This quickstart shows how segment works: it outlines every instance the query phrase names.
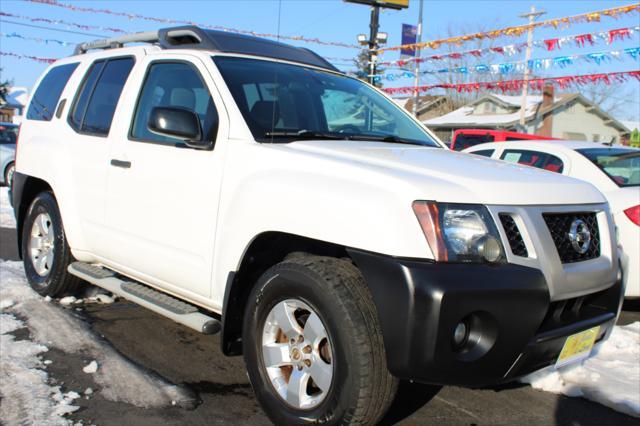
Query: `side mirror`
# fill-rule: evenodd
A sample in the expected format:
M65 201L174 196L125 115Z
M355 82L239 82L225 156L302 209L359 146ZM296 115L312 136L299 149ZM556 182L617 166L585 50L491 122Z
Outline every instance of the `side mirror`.
M212 141L203 141L200 120L196 113L188 109L172 107L154 107L151 112L148 123L148 127L151 132L164 136L180 139L189 147L196 149L211 149L212 145Z

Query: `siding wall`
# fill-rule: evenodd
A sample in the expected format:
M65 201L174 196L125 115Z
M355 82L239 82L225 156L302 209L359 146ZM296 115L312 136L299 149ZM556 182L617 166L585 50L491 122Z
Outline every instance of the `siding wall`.
M558 109L554 112L552 136L558 138L567 138L591 141L604 142L608 142L615 137L615 142L619 144L621 134L615 127L605 124L604 119L593 112L588 111L588 107L578 102L571 102L571 103Z

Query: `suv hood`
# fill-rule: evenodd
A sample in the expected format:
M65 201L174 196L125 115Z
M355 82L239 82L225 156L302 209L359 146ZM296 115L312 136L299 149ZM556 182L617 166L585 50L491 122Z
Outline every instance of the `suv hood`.
M555 173L478 156L442 149L380 142L358 141L312 141L295 142L279 146L287 150L323 157L337 161L350 163L355 167L377 168L382 174L388 174L405 181L416 189L415 199L426 199L445 202L475 203L501 205L554 205L602 203L606 201L599 191L589 183Z

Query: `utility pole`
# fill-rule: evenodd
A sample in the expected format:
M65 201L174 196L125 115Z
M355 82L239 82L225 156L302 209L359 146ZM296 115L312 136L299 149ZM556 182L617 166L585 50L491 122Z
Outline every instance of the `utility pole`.
M374 85L374 81L376 74L376 64L378 52L378 40L379 20L379 16L380 6L374 4L372 6L370 24L370 34L368 43L369 47L370 76L370 84Z
M416 46L414 53L415 70L414 71L415 75L414 82L414 91L413 114L416 118L418 111L419 93L418 88L420 84L420 64L419 60L420 56L420 47ZM417 30L417 44L421 43L422 31L423 7L423 0L420 0L419 11L418 23Z
M527 103L528 84L530 71L529 68L529 62L531 58L531 54L533 37L533 26L535 19L547 13L543 11L536 11L535 6L531 6L531 10L529 14L520 15L520 17L529 19L529 25L527 39L527 45L525 57L524 83L523 86L521 103L520 114L520 126L523 128L520 130L526 133L525 122L525 111Z

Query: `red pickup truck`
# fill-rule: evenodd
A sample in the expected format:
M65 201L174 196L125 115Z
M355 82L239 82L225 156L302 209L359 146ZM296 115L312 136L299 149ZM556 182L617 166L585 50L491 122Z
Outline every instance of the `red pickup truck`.
M455 131L454 134L451 145L451 150L460 151L469 147L483 143L494 142L499 142L521 140L557 140L557 138L551 138L533 134L529 134L500 130L478 129L461 129Z

